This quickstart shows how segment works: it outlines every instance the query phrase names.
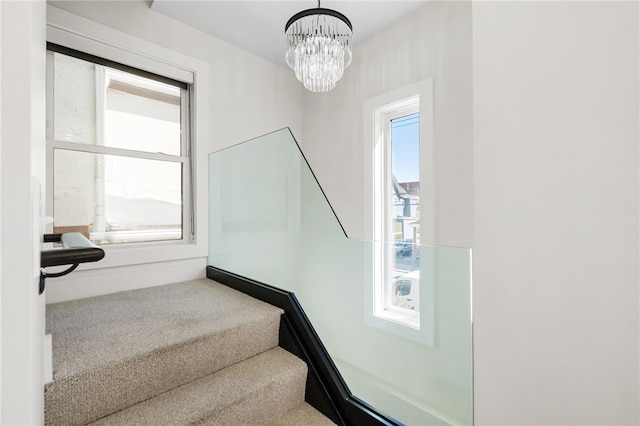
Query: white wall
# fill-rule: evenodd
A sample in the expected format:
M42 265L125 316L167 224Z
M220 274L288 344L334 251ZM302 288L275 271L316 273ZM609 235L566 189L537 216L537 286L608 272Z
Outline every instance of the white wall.
M434 140L435 170L424 172L432 173L436 190L436 235L421 232L422 243L470 247L472 235L472 80L471 9L470 2L432 2L361 45L355 46L353 62L335 89L321 94L303 91L303 135L300 144L347 232L351 238L371 238L372 224L370 227L372 177L367 175L366 157L371 158L372 142L365 137L365 106L367 100L433 77L435 128Z
M295 134L301 131L301 89L294 76L283 68L151 10L146 1L116 2L72 1L71 2L49 2L56 7L96 22L109 28L200 61L207 66L206 90L199 100L206 100L207 106L198 124L206 127L206 134L199 138L196 156L199 168L196 186L201 189L207 186L207 153L289 126ZM172 260L165 258L160 261L149 255L135 265L120 266L117 250L98 264L87 266L66 277L47 282L47 303L141 287L163 284L205 276L206 250L192 257ZM198 198L200 217L208 217L206 192ZM60 14L50 13L49 20L56 23ZM197 235L201 239L208 238L205 233Z
M462 6L434 3L355 50L354 63L336 89L328 94L303 93L303 150L351 236L365 235L359 209L363 202L362 157L361 102L378 94L433 75L436 86L436 134L439 194L438 243L468 245L474 248L474 312L475 420L477 424L639 424L638 365L639 354L638 299L638 200L638 2L476 2L473 7L473 25L443 11ZM471 45L458 37L473 28L473 105L467 80ZM468 127L473 114L473 149ZM409 39L421 40L418 49Z
M475 416L476 424L638 424L638 344L639 179L638 172L638 2L476 2L473 7L473 104L470 108L471 16L463 3L433 3L355 51L355 61L335 90L327 94L304 93L302 126L299 121L299 87L284 70L150 11L144 3L78 2L60 6L211 63L212 128L219 129L210 141L211 148L226 146L289 124L299 137L299 141L351 236L362 236L362 132L360 113L364 100L433 75L436 82L436 117L439 173L443 182L440 243L472 245L474 249ZM7 293L4 276L7 258L2 256L3 328ZM270 85L256 82L247 74L258 66ZM3 41L6 37L6 6L2 2ZM7 183L3 159L3 220ZM422 47L400 47L410 38ZM3 391L2 415L14 408L5 404ZM3 155L4 159L6 121L3 115ZM3 383L6 369L3 332ZM2 78L6 81L4 44ZM12 25L12 37L22 33ZM385 47L392 58L380 56ZM1 228L4 243L8 229Z
M2 254L0 279L1 303L0 313L1 333L1 357L0 372L1 378L0 423L15 425L21 424L30 425L43 423L43 376L44 297L38 295L40 223L42 199L38 186L44 183L44 144L45 8L44 2L4 2L0 3L1 18L0 33L1 81L0 91L2 108L0 142L0 203L2 210L0 225L0 250Z
M0 147L1 147L3 137L2 128L2 93L1 87L2 81L2 63L3 61L1 53L0 56ZM0 244L0 306L2 306L2 267L3 263L2 252L2 244ZM2 187L2 149L0 149L0 199L1 199L3 190ZM0 381L2 377L2 353L3 343L0 335ZM2 419L2 396L3 394L2 387L0 384L0 419ZM0 5L0 22L2 22L2 8ZM0 31L0 48L2 45L2 31ZM2 241L2 226L0 226L0 241ZM2 328L2 315L0 315L0 331ZM2 222L2 212L0 208L0 225Z
M473 8L474 77L474 296L475 424L536 425L638 425L639 417L638 239L639 201L638 151L639 129L638 2L476 2Z
M428 170L435 183L435 234L421 231L421 242L470 247L472 240L472 73L471 2L432 2L354 49L354 60L335 89L325 94L303 92L303 136L299 142L309 162L350 237L354 239L371 238L373 138L368 138L366 126L371 124L370 100L429 78L433 80L434 135L431 139L421 133L421 144L433 140L434 147L421 146L421 151L434 151L435 170ZM420 314L435 316L436 346L428 347L365 324L365 312L373 308L367 305L365 295L373 285L366 277L364 257L369 257L373 249L368 243L347 242L337 223L333 222L320 195L313 206L308 191L303 191L304 208L302 261L303 277L296 292L329 351L344 369L348 382L355 394L408 424L468 424L472 422L470 306L468 250L451 248L432 251L421 260L440 273L434 280L434 309Z

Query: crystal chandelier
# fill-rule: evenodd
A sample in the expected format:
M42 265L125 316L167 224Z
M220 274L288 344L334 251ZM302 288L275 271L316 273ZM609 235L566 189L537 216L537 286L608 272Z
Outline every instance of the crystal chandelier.
M333 89L339 79L343 76L344 70L351 63L352 55L350 45L353 32L351 23L345 16L337 11L320 7L320 1L318 0L318 8L301 11L290 18L285 27L285 33L289 47L286 53L286 62L293 69L298 80L302 82L305 88L313 92L324 92Z

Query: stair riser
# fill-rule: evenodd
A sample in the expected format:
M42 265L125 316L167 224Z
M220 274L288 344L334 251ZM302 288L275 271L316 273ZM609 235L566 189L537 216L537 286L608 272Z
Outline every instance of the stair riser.
M257 425L266 424L271 417L276 413L285 412L290 410L304 402L306 375L296 377L291 377L278 383L273 383L259 391L247 395L247 398L240 403L232 405L221 412L195 423L195 425L235 426L240 425Z

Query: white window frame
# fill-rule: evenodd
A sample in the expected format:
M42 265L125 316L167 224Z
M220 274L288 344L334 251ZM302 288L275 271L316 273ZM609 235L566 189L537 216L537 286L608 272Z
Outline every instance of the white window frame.
M391 154L392 150L392 120L419 113L419 96L415 95L374 109L374 124L378 142L374 148L374 268L374 315L378 317L420 330L420 312L393 306L391 301L393 260L394 252L392 186Z
M188 226L193 229L193 237L187 240L124 244L115 244L104 246L106 256L101 262L82 264L79 269L91 270L200 258L206 258L208 250L207 156L198 154L208 152L206 142L209 131L206 115L209 110L208 95L208 66L204 62L79 16L48 5L47 10L47 41L92 55L193 85L190 95L191 111L191 150L190 165L191 199L182 200L185 207L193 210L192 223ZM47 190L46 209L48 217L52 215L53 198L52 191ZM46 231L51 232L51 224Z
M435 253L431 246L419 245L421 261L419 312L391 306L390 300L392 283L390 271L394 245L390 220L391 216L391 148L391 120L416 113L420 115L420 217L421 236L434 236L435 188L434 146L433 82L430 78L412 85L401 88L369 100L365 104L365 136L369 142L365 146L365 182L373 183L365 191L365 202L364 221L369 231L364 237L372 242L365 245L365 323L369 325L429 346L435 346L434 307L434 270L425 266Z

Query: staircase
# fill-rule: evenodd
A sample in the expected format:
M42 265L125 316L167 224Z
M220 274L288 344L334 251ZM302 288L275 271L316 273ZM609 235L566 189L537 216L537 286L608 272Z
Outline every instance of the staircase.
M334 425L331 421L305 402L307 364L278 346L281 310L208 279L202 279L181 283L56 304L47 306L47 332L52 334L54 381L45 387L45 425L185 425L189 424L230 425Z

